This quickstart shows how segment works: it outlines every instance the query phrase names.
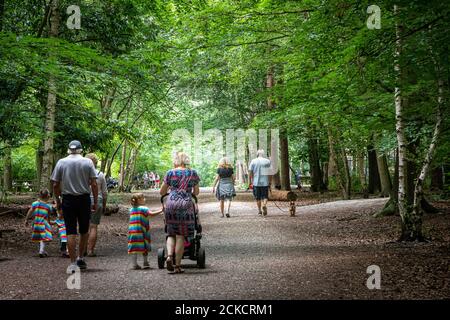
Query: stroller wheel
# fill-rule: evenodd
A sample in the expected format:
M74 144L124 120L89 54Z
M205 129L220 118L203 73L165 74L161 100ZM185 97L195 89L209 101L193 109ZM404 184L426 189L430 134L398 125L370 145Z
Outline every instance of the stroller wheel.
M165 249L163 248L159 248L157 252L158 254L158 267L159 269L163 269L164 268L165 258Z
M201 247L198 252L197 262L197 266L201 269L204 269L205 267L205 251L203 247Z

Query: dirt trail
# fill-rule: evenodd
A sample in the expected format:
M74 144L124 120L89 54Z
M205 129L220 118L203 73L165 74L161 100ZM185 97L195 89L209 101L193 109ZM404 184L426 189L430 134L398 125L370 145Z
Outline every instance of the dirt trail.
M288 217L287 208L278 208L274 202L269 204L269 215L265 218L258 216L255 204L242 194L232 205L231 218L219 218L217 203L205 195L200 198L200 211L204 232L202 243L206 250L206 269L196 269L193 261L183 260L187 272L180 275L171 275L157 268L156 249L164 245L163 216L154 217L152 230L153 250L150 255L152 270L130 271L126 250L127 214L125 209L109 217L104 217L100 226L99 257L87 259L88 270L81 273L81 290L70 290L66 287L68 259L57 257L57 243L53 240L48 249L51 257L43 259L37 258L35 245L29 241L29 231L20 227L21 221L13 217L3 217L3 223L19 229L14 235L5 235L0 250L0 299L399 299L410 298L433 299L450 298L449 279L450 226L448 208L443 215L426 216L424 227L434 236L433 242L422 244L410 244L390 243L399 235L399 217L372 218L372 214L383 206L387 199L369 199L332 202L297 208L297 217ZM371 264L381 267L381 290L370 290L366 287L367 269ZM158 195L148 194L150 208L159 207Z

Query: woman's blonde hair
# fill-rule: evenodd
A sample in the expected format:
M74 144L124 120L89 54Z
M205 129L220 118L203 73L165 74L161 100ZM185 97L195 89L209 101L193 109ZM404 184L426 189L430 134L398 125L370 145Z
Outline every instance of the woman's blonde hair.
M133 207L138 206L139 199L143 199L144 198L144 194L142 193L136 193L134 194L133 194L131 198L131 203Z
M218 167L221 168L232 168L232 165L228 158L229 157L222 157L219 161Z
M91 160L94 164L95 165L97 165L98 161L98 157L95 155L97 154L91 153L88 154L84 157L87 158Z
M185 166L191 165L190 164L190 159L188 155L186 153L182 152L178 152L174 155L173 162L173 163L175 167L184 165Z

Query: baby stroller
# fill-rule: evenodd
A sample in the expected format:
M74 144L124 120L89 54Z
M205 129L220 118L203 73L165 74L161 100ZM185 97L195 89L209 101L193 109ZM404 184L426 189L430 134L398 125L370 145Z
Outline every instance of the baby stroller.
M200 241L202 237L201 233L202 231L202 227L199 223L198 214L198 201L196 196L192 195L194 209L195 221L195 229L193 238L185 237L183 259L186 258L197 262L197 267L201 269L205 269L205 249L201 245ZM167 257L166 248L159 248L157 252L158 260L158 265L159 269L165 268L165 264ZM167 194L161 197L161 201L164 209L164 199L169 195ZM175 266L175 253L173 253L173 261Z

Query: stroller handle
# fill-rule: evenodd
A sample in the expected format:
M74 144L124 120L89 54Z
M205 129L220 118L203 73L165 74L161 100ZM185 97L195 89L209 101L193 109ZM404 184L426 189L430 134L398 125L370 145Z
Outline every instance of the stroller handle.
M163 205L163 203L165 198L166 197L170 194L168 193L164 194L166 195L161 196L160 201ZM198 198L194 195L192 193L192 197L197 205L198 202Z

